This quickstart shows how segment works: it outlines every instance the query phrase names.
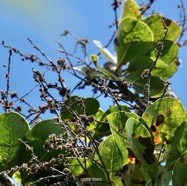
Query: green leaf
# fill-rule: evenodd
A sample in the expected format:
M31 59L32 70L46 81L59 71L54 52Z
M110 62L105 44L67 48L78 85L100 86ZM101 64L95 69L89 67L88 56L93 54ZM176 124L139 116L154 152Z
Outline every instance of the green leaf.
M110 135L111 133L109 125L107 123L103 123L104 122L107 122L107 117L110 113L122 111L130 112L130 111L126 105L120 105L120 109L118 106L112 106L104 113L103 114L99 121L103 122L102 123L98 123L97 122L97 126L95 132L96 132L95 137L96 138L98 139L99 138Z
M105 77L104 74L97 70L93 68L84 66L81 66L77 67L73 67L73 69L81 74L86 77L89 77L93 79L94 78L104 78Z
M123 2L121 16L120 15L120 20L121 20L128 17L132 17L138 19L140 19L141 21L142 17L141 12L137 3L133 0L127 0Z
M174 136L172 141L170 145L169 146L169 150L168 150L166 162L168 166L171 165L173 165L178 158L186 151L187 147L187 121L186 121L180 125L177 129Z
M132 60L131 61L128 66L127 70L128 78L129 76L128 80L133 82L134 78L136 80L140 78L141 78L142 74L143 74L144 70L151 69L151 67L152 67L154 63L153 59L147 56L141 56ZM155 72L155 70L160 69L164 69L169 66L160 60L158 60L155 67L152 72L153 74L157 74ZM162 74L158 74L161 76L162 78Z
M58 150L53 150L49 152L48 152L44 149L44 145L50 134L56 134L58 135L63 134L64 131L60 125L58 125L56 119L52 119L50 120L45 120L38 123L33 127L31 129L27 134L25 139L25 143L34 149L33 150L33 151L40 161L46 161L56 156L60 153L62 153L62 151ZM30 156L31 152L25 150L25 146L23 144L22 151L21 153L24 154L24 157L20 157L19 159L20 163L22 163L27 162L30 158Z
M20 153L21 143L19 140L19 139L23 140L24 139L27 132L28 132L29 128L28 124L22 116L17 113L13 112L11 112L9 113L1 114L0 117L0 171L3 171L11 168L17 165L18 163L18 158L23 155L21 154Z
M90 57L91 60L95 65L98 61L98 56L94 54L91 54Z
M99 148L99 152L100 156L99 157L98 154L96 154L94 159L103 167L103 162L106 169L111 180L114 180L115 182L119 182L118 178L116 176L116 171L121 168L122 168L124 162L122 153L121 152L119 148L116 143L113 135L108 136L105 140L100 143ZM102 162L100 158L100 157L102 158Z
M141 70L142 67L140 63L140 69L136 70L133 72L128 73L125 75L125 79L128 83L132 83L134 87L135 90L140 93L147 94L147 86L149 86L147 83L147 78L149 78L150 77L144 77L142 76L143 72L143 70L146 70L146 68ZM150 96L153 98L156 97L160 97L163 93L164 87L165 89L164 82L160 77L156 76L151 76L150 79ZM144 66L147 67L151 64L148 63ZM137 68L138 68L138 66L134 67ZM148 60L146 61L148 62ZM150 60L149 62L151 62Z
M69 158L67 164L68 164L68 168L72 171L71 172L74 176L77 184L81 184L82 182L86 183L90 183L94 184L95 183L99 186L106 186L108 185L107 181L108 181L103 171L99 166L99 165L94 162L90 159L86 158Z
M126 121L131 117L137 118L137 119L139 118L136 114L128 112L116 112L109 114L107 117L108 121L110 125L110 129L114 137L116 143L121 151L121 152L123 156L124 161L124 165L128 163L129 163L130 160L128 158L128 150L129 146L127 142L125 126Z
M112 55L107 49L103 47L100 41L94 40L93 42L97 47L99 50L104 56L104 57L114 64L117 64L117 60L115 56Z
M158 164L156 158L153 153L154 153L154 148L155 148L152 136L148 129L145 126L145 124L143 124L139 121L133 118L129 118L126 123L126 132L128 143L129 141L130 146L136 157L139 161L148 171L152 180L153 186L155 182L157 177L158 171Z
M97 61L98 57L95 55L90 55L90 57L92 61L97 68L102 74L103 72L103 74L105 77L105 79L110 79L118 81L121 81L120 78L119 78L115 75L116 74L109 71L104 68L100 67L98 64L98 59Z
M187 185L187 178L186 174L187 170L187 154L184 154L184 155L180 157L177 161L174 166L173 172L172 185L175 186L183 186Z
M105 121L106 121L107 117L110 113L120 112L121 111L130 112L129 108L125 105L116 106L115 104L115 106L111 106L103 115L102 120Z
M153 33L147 25L141 21L139 21L133 18L125 18L120 22L119 27L116 34L115 45L115 49L117 56L118 64L118 68L124 64L125 64L133 59L144 55L150 48L154 39Z
M171 77L177 70L177 65L175 61L168 65L163 62L160 60L158 60L154 69L152 72L153 75L155 76L159 76L164 79L166 80L167 79Z
M94 162L93 161L91 165L87 170L89 174L92 178L91 180L96 184L98 185L96 186L108 186L108 184L109 184L106 176L104 172L101 167L98 167L100 166L96 163Z
M137 58L134 59L130 62L128 67L127 70L126 80L132 83L134 83L139 80L142 79L142 75L144 71L144 70L148 69L152 69L151 68L154 63L154 59L151 58L147 56L139 56L141 57ZM152 72L153 77L154 76L158 76L163 79L167 79L173 75L176 71L177 70L177 66L175 62L174 62L169 65L162 61L163 60L158 59L154 68Z
M168 167L160 165L159 166L159 174L157 183L159 186L159 184L163 186L169 186L172 179L172 170L168 169Z
M129 164L124 166L121 172L123 181L125 184L123 185L131 186L144 185L148 186L152 186L151 181L151 177L144 173L146 172L142 167L140 164L130 164L132 163Z
M87 116L94 115L98 112L100 106L98 100L94 98L81 98L83 101L82 106L79 102L78 104L78 96L72 96L66 101L65 102L65 107L62 107L61 110L61 119L64 120L68 119L74 121L76 121L75 115L71 112L72 110L76 112L76 114L78 114L80 115L85 113Z
M161 15L157 14L154 14L150 16L143 20L150 28L152 31L154 35L155 41L157 42L161 40L164 36L166 30L164 28L164 24L163 26L162 19L166 25L168 29L168 34L167 32L166 40L169 40L174 42L179 36L181 32L181 30L178 24L173 21L163 17Z
M128 66L127 71L128 73L133 74L133 73L135 74L139 74L139 78L138 76L139 79L141 75L145 69L150 69L153 64L153 60L150 58L146 56L139 56L139 57L132 60L131 61Z
M103 116L104 113L100 108L97 113L95 115L95 119L96 121L91 122L89 126L87 126L87 130L90 130L88 131L92 130L93 132L93 129L95 133L99 124L97 121L100 121Z
M159 57L159 61L160 60L169 65L177 59L179 49L178 45L172 42L173 41L165 40L164 42L163 49L161 51L161 56ZM150 53L149 51L146 55L151 57L154 61L156 58L157 45L158 44L154 43L153 47Z
M70 169L72 173L75 177L82 177L80 176L85 174L85 170L86 170L90 167L92 163L90 159L84 158L72 158L68 159L68 163L67 161L68 166Z
M165 142L168 144L172 140L176 130L186 119L187 117L186 112L183 106L179 100L175 98L162 98L164 99L159 99L156 101L145 110L142 117L151 129L153 133L154 136L154 140L155 144L161 144Z
M19 171L18 171L14 173L12 177L13 177L13 178L17 183L21 185L22 181L22 179Z

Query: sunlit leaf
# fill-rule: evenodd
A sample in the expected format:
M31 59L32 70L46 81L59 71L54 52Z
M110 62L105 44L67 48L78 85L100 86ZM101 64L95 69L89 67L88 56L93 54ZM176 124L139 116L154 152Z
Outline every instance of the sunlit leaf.
M147 170L152 180L154 186L158 172L158 164L155 156L154 155L154 148L155 148L152 136L150 132L145 126L145 124L143 124L139 121L133 118L129 118L126 123L126 133L128 141L132 150L139 161Z
M175 98L162 98L164 99L159 99L149 106L145 111L142 116L145 121L151 129L153 133L154 137L154 140L155 144L161 144L165 142L168 143L166 144L170 143L174 135L177 128L185 121L187 117L186 112L183 106L179 100Z
M148 17L143 20L150 28L152 31L154 35L155 41L157 42L161 40L163 38L166 31L164 28L164 27L162 20L165 23L168 30L166 38L166 40L175 41L179 36L181 32L181 30L178 24L173 21L166 18L158 14L154 14Z
M160 51L161 55L159 57L160 60L169 65L174 61L177 59L179 49L178 45L172 42L173 41L165 40L163 45L163 49ZM146 55L151 57L154 61L156 58L157 52L158 50L157 45L158 44L154 43L153 47L150 52L149 51Z
M120 15L120 20L121 20L127 17L132 17L138 19L140 19L141 21L142 17L138 4L133 0L127 0L123 2L121 16Z
M94 159L102 166L102 162L104 163L104 165L108 172L110 179L113 180L120 181L118 177L116 175L116 171L122 167L124 162L122 153L121 152L119 148L116 143L113 135L108 136L105 140L100 143L99 148L99 152L100 156L99 156L96 154ZM102 158L102 161L101 160L100 158Z
M104 74L93 68L89 67L89 68L85 66L81 66L77 67L73 67L73 69L81 74L86 77L95 78L104 78Z
M171 77L177 70L177 66L175 62L175 61L168 65L164 63L160 60L158 60L154 69L152 72L153 75L155 76L159 76L163 78L163 79L167 79Z
M102 116L103 118L104 110L103 112L100 108L97 113L95 115L95 119L96 121L91 122L89 126L87 126L87 130L92 130L93 132L93 129L95 134L94 135L97 133L97 128L99 124L97 121L101 121Z
M102 120L106 120L108 115L111 113L120 112L121 111L130 112L129 108L125 105L118 105L120 106L113 105L115 106L111 106L108 110L106 110L102 118Z
M105 48L103 46L101 42L96 40L93 40L93 42L97 47L99 50L105 57L107 59L114 64L117 64L117 60L115 56L114 56Z
M95 65L98 61L98 56L97 55L91 54L90 57L91 60Z
M81 179L81 175L87 174L85 172L86 168L87 170L91 165L92 163L90 159L86 158L69 158L67 162L67 164L72 173L75 177L80 177ZM85 176L86 178L86 175Z
M144 55L150 48L154 39L153 33L152 32L148 26L144 23L133 18L125 18L120 22L119 27L117 31L116 36L114 43L115 43L115 50L117 55L118 65L119 67L133 59Z
M100 138L105 136L109 136L107 135L111 134L110 128L108 124L104 122L107 122L108 120L107 121L107 116L111 113L122 111L130 112L130 111L126 105L120 105L120 107L118 106L112 106L105 112L103 114L100 120L101 122L102 123L97 123L97 127L95 131L96 132L95 137Z
M138 116L136 114L128 112L113 112L107 116L108 121L110 125L110 129L114 137L116 143L121 151L122 154L124 158L124 165L130 162L129 157L128 159L129 155L128 150L129 146L127 142L125 126L126 121L131 117L138 118Z
M13 174L13 178L17 183L21 185L22 181L22 179L19 171L18 171Z

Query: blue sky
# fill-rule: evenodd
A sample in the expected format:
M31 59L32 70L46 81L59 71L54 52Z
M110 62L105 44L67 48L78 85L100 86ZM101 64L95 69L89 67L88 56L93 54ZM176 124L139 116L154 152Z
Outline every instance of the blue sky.
M89 42L88 51L91 53L97 53L97 49L92 42L95 39L100 41L104 44L106 44L114 29L108 29L108 26L114 21L114 16L111 5L113 1L111 0L54 0L5 0L0 0L0 41L4 40L6 44L14 47L25 53L32 53L39 54L30 44L27 39L28 38L32 39L51 59L56 60L60 55L57 50L57 45L54 40L62 42L65 47L73 53L75 43L70 38L65 40L59 35L66 29L70 30L73 34L79 38L88 38ZM11 91L16 91L21 97L36 85L32 78L32 67L38 70L41 68L28 62L22 62L20 57L17 55L13 55L11 75ZM171 80L173 83L171 87L180 99L186 109L187 107L187 81L185 81L187 69L187 64L186 47L182 47L178 56L182 59L182 67L180 67L178 71ZM175 0L157 0L152 7L152 9L173 20L179 20L179 12L177 5L179 1ZM8 50L6 50L0 45L0 90L5 89L6 83L4 76L6 70L3 66L3 64L7 64L8 58ZM35 96L38 92L37 89L32 92L32 94L26 98L29 102L36 106L39 104ZM65 77L67 81L67 86L70 86L73 77L65 73ZM107 108L107 103L102 99L101 107L105 109ZM83 91L80 93L84 96L92 96L87 92ZM49 77L53 81L54 75L49 72ZM108 48L113 52L113 47ZM143 0L139 0L137 2L141 3ZM187 8L187 2L186 4L186 10Z

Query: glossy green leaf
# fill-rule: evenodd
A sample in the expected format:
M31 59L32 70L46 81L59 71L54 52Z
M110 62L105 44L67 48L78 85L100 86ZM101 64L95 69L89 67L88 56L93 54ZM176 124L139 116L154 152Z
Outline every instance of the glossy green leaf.
M49 152L48 152L44 149L44 145L50 134L56 134L58 135L63 134L64 131L60 125L58 125L56 119L52 119L50 120L44 120L38 123L33 127L31 129L27 134L25 139L25 143L31 147L33 148L33 150L34 154L38 157L40 161L45 161L50 159L53 157L57 156L61 151L62 154L62 151L58 150L53 150ZM25 148L26 148L24 144L23 143L21 153L24 154L24 158L20 156L19 162L22 163L29 160L31 152L30 151L26 151Z
M123 66L121 65L125 64L133 59L144 55L150 48L154 39L153 33L147 25L141 21L139 21L133 18L125 18L120 22L119 27L116 34L116 38L114 43L115 45L115 49L117 56L118 63L118 67Z
M154 137L154 140L155 144L161 144L165 142L168 144L169 143L170 143L174 135L177 128L185 121L187 117L186 112L183 106L179 100L175 98L162 98L164 99L159 99L149 106L144 112L142 117L151 129L153 133Z
M102 162L103 162L107 171L108 171L108 174L111 180L115 180L116 182L120 182L116 175L116 171L121 168L122 168L124 162L122 153L121 152L119 148L116 143L113 135L108 136L105 140L101 142L99 146L99 150L100 158L96 153L94 160L102 166ZM102 159L102 161L101 162L100 156Z
M174 136L172 141L170 145L169 144L169 149L167 155L166 162L168 166L171 165L173 165L178 158L186 151L187 147L187 123L186 121L180 125L177 129Z
M126 132L128 143L129 141L130 146L136 157L143 166L147 169L149 174L152 179L153 186L156 180L158 172L158 164L156 158L153 153L154 153L154 148L155 148L152 136L149 131L145 126L145 124L143 124L139 121L133 118L129 118L126 123Z
M187 175L186 177L187 169L187 154L184 154L184 155L180 157L177 161L174 166L173 172L172 185L175 186L183 186L187 185Z
M21 154L20 153L21 143L19 140L19 139L23 140L25 138L27 131L28 133L29 128L28 124L22 116L17 113L13 112L11 112L9 113L1 114L0 117L0 171L3 171L11 168L17 165L18 163L18 158L23 155Z
M117 64L117 60L115 56L114 56L105 48L103 46L100 41L94 40L93 42L97 47L99 50L104 56L104 57L114 64Z
M166 25L167 29L168 27L168 32L166 38L166 40L175 41L179 36L181 32L181 30L178 24L173 21L163 17L161 15L157 14L153 14L145 19L144 20L145 23L149 26L152 31L154 35L155 41L156 42L160 41L164 36L166 30L164 28L164 24L163 26L162 19Z
M142 17L141 12L137 3L133 0L127 0L123 2L121 16L120 15L120 20L121 20L128 17L132 17L138 19L140 19L141 21Z

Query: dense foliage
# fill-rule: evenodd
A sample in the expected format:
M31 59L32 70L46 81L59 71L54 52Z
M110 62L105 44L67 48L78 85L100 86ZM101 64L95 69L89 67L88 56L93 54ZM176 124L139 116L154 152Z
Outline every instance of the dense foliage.
M1 103L7 112L0 115L0 184L16 184L12 179L23 185L89 185L106 186L111 185L116 186L125 185L129 186L142 185L150 186L155 185L167 186L172 180L172 185L177 186L187 185L187 114L180 100L176 98L169 87L170 83L168 79L177 71L179 45L176 40L181 36L182 30L177 23L156 13L144 18L142 15L145 9L140 9L134 0L126 0L122 5L122 13L116 25L117 29L114 40L115 55L111 54L107 49L103 47L100 41L94 41L101 54L108 60L103 67L99 65L100 55L90 54L90 65L86 63L82 66L73 66L67 67L66 60L59 59L56 64L49 60L51 66L58 75L59 84L46 83L44 76L38 71L33 71L33 77L40 87L40 98L46 101L46 106L40 107L39 115L49 110L59 116L54 119L38 121L30 125L19 109L13 109L18 112L10 111L14 107L8 99L8 92L1 92ZM75 76L78 77L77 72L83 75L84 84L83 88L88 85L93 87L93 91L100 92L106 97L114 101L114 105L104 112L101 108L97 98L84 98L77 96L70 96L70 91L65 88L63 79L61 77L61 70L72 70ZM54 99L48 91L52 88L56 89L63 98L61 102ZM37 58L33 55L23 59L37 62ZM14 51L24 57L19 51L9 47L10 57ZM40 51L38 47L30 40L31 44ZM81 40L83 48L87 41Z

